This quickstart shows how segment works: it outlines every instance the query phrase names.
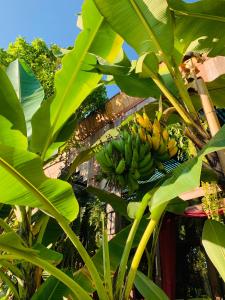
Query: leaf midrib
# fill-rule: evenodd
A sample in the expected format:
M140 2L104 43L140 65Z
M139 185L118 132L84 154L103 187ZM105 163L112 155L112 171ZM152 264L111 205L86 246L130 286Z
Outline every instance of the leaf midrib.
M31 193L35 196L36 199L43 204L52 215L58 215L59 213L57 210L47 198L30 182L21 174L13 167L9 164L1 157L0 158L0 166L1 166L10 174L20 183Z
M86 56L90 47L93 42L98 31L104 19L101 15L99 18L99 22L96 27L91 36L90 37L89 41L84 49L83 54L82 54L78 64L77 63L74 71L73 74L70 79L66 89L65 90L61 98L61 104L59 105L58 110L56 114L55 119L50 129L49 135L43 148L42 154L41 156L43 160L44 158L48 148L51 143L54 133L54 129L57 123L59 115L61 114L62 109L64 105L64 101L62 99L65 99L67 94L69 90L73 84L74 80L75 79ZM57 96L57 90L56 92L56 98ZM58 77L60 74L59 72ZM76 50L76 48L73 49ZM86 30L88 29L83 29Z

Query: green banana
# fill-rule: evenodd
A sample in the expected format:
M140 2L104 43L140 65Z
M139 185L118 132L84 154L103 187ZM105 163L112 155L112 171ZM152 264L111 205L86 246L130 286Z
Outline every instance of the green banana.
M142 175L141 174L140 180L144 180L143 181L150 179L148 178L152 178L151 177L154 173L155 169L154 171L154 168L152 168L146 172Z
M138 153L141 145L141 140L139 135L136 135L135 144L135 148L137 149Z
M141 162L140 160L139 167L139 168L143 168L144 167L150 163L152 159L151 152L149 152Z
M125 144L125 160L128 166L129 165L131 164L132 156L132 141L131 136L129 136L127 142Z
M138 180L140 178L140 174L138 170L136 169L132 172L131 170L132 177L136 180Z
M140 146L139 157L139 161L143 159L145 157L146 151L146 146L145 145L147 144L141 144Z
M104 151L105 161L107 162L106 165L110 166L108 167L113 167L113 163L106 150L105 148Z
M107 167L111 167L111 162L110 165L106 159L104 150L103 149L97 153L96 154L95 156L97 161L98 161L101 166L101 164Z
M111 157L113 153L113 146L111 140L105 147L106 152L108 153L109 157Z
M117 140L112 140L112 146L119 152L123 155L124 153L124 141L121 139L115 139Z
M122 137L125 141L128 140L128 138L130 135L130 134L127 130L124 130L122 131L121 132Z
M158 155L157 158L159 161L166 161L170 159L170 156L168 152L163 153L162 155Z
M137 181L133 176L132 173L129 172L128 175L128 186L131 192L133 192L139 189L139 185Z
M121 159L118 164L115 171L117 175L118 173L119 175L123 173L125 169L126 163L124 159Z
M138 163L139 157L138 152L136 148L133 149L133 154L132 158L131 167L132 169L136 169L138 167Z
M143 175L151 169L152 169L152 168L154 164L154 160L152 158L151 160L148 164L141 168L138 169L140 170L138 170L141 175Z

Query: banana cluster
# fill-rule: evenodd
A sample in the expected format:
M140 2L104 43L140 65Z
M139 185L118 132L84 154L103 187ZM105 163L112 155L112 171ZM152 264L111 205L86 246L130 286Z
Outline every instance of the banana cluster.
M162 128L162 127L156 118L152 124L146 113L142 115L136 113L134 121L128 128L121 131L119 136L117 139L113 139L104 145L96 155L96 159L100 165L103 176L116 186L120 186L122 188L128 188L130 192L138 191L139 186L138 182L149 179L161 162L169 159L177 153L177 147L174 139L170 139L166 128Z
M117 186L124 188L128 187L129 191L134 192L139 188L138 180L145 180L149 178L154 171L154 161L152 155L150 146L148 142L142 142L138 134L134 134L128 130L122 130L119 137L120 138L112 140L103 146L101 150L96 154L96 158L100 165L103 175L113 183Z
M153 123L152 123L145 112L141 115L137 113L136 112L135 121L138 126L138 132L142 141L148 141L151 149L152 149L153 155L155 160L161 162L169 160L171 158L176 155L178 150L175 139L171 139L169 138L169 134L166 128L161 125L157 118L156 117Z

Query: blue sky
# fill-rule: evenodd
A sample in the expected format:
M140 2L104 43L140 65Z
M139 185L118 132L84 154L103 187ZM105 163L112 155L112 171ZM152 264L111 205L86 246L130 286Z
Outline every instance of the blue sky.
M65 1L57 0L1 0L0 21L0 26L1 30L0 35L0 48L7 48L8 44L16 39L18 35L25 37L27 41L32 41L33 39L38 37L44 39L49 44L55 43L62 47L67 47L74 44L74 41L79 31L76 27L76 15L81 11L81 7L83 0L63 0ZM112 87L107 89L109 97L116 93L119 90ZM134 52L128 49L129 54L132 58L134 56ZM189 0L189 2L193 2L193 0Z

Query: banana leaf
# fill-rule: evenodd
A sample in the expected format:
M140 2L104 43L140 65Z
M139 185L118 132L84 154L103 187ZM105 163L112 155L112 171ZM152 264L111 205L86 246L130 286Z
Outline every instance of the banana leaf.
M207 220L204 225L202 237L202 242L207 254L214 265L218 271L224 281L225 281L225 267L224 269L225 263L225 225L216 221L212 220Z
M78 212L78 205L71 186L67 183L59 180L51 179L47 178L44 174L40 157L30 152L0 144L0 177L1 181L0 190L1 197L0 202L5 204L16 205L20 205L40 208L52 216L57 211L61 213L65 218L71 221L74 220Z
M27 130L27 136L30 137L32 129L31 128L31 119L33 115L37 110L39 108L42 101L44 97L44 90L40 83L36 78L32 71L26 66L25 62L24 62L17 59L11 63L8 67L6 71L9 78L16 92L18 98L22 105L25 117Z
M142 272L138 271L137 272L135 279L135 285L138 290L144 298L146 300L153 300L151 299L158 300L169 300L168 296L151 280L145 275Z
M109 25L105 22L103 17L99 13L92 0L86 0L83 5L82 10L82 19L83 29L79 35L72 50L62 58L62 69L57 72L55 79L55 83L56 93L54 97L44 102L40 108L35 114L32 119L32 129L33 131L31 143L31 147L34 152L39 153L44 157L49 147L56 138L59 131L67 120L75 111L86 97L96 88L101 77L99 74L87 72L91 69L91 64L95 63L95 58L91 53L99 55L110 62L113 62L121 48L122 43L122 39L110 29Z
M168 0L168 4L171 10L174 12L175 16L176 53L179 53L179 58L178 63L181 61L184 54L189 51L196 51L201 53L205 53L209 56L225 55L225 49L224 45L225 41L224 33L225 27L225 19L224 0L218 0L214 1L208 0L196 1L193 3L186 3L180 0Z
M21 131L23 135L26 135L26 127L25 120L22 108L16 94L12 85L5 71L0 67L0 115L6 118L12 125L13 123L13 129L16 129Z

